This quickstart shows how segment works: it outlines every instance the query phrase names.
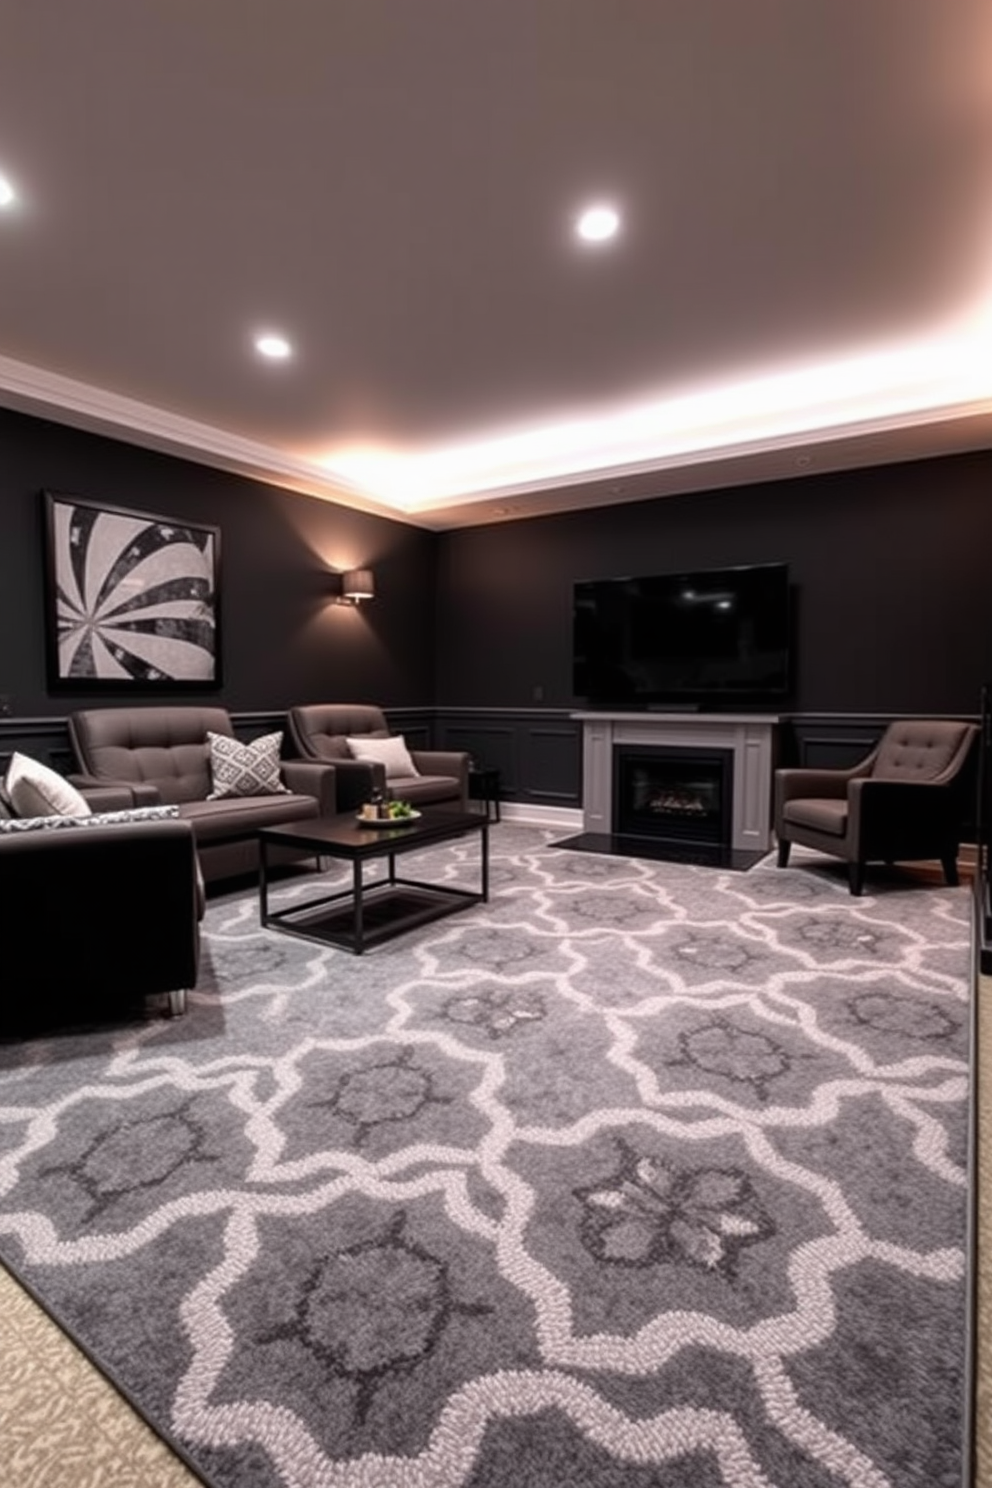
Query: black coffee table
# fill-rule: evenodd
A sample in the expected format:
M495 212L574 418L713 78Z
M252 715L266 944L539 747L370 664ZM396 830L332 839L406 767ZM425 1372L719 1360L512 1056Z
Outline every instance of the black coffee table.
M357 953L426 922L488 900L488 818L478 813L427 807L419 818L402 825L372 826L360 824L352 814L310 820L259 829L260 865L260 916L262 925L304 939L334 945ZM352 886L274 911L269 910L269 850L274 847L290 847L316 857L341 860L352 863ZM402 877L396 871L396 859L413 851L474 834L479 835L481 887L478 891ZM366 862L385 859L387 876L365 882L363 869Z

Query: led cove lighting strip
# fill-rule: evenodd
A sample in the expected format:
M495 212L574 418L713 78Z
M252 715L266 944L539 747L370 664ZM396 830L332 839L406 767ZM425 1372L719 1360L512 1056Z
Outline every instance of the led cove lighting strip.
M607 415L501 434L486 439L405 454L383 449L342 450L321 460L321 467L404 511L415 512L468 496L536 482L548 483L624 467L673 462L676 458L799 439L805 435L851 429L987 402L992 408L992 315L985 315L965 334L868 352L826 364L776 372L705 391L648 402Z

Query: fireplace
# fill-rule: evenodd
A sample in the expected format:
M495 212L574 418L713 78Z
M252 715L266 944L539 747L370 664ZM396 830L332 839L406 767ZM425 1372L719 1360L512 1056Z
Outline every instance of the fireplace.
M732 749L637 745L617 745L613 752L613 833L625 837L649 838L658 842L726 848L730 847L733 816L733 753Z
M765 714L642 713L596 711L574 715L583 725L583 833L568 842L584 850L697 863L705 862L745 870L763 857L771 845L771 798L778 718ZM665 766L674 755L698 784L701 779L696 766L719 761L720 824L715 840L682 834L714 831L715 805L706 804L705 809L653 811L636 806L633 830L622 831L617 828L617 754L621 750L646 760L650 768ZM723 763L725 755L733 761L728 776ZM713 789L708 781L706 795Z

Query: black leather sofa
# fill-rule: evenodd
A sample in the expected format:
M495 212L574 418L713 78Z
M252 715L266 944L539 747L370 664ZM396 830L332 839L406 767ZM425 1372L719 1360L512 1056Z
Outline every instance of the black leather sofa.
M25 955L9 966L0 1000L0 1036L16 1036L123 1013L141 1012L148 999L161 998L164 1010L179 1014L185 1006L185 993L196 985L199 955L199 922L204 908L192 828L187 821L172 819L44 829L0 834L0 901L6 926L35 931L21 938ZM98 812L120 803L118 793L97 792L89 799Z

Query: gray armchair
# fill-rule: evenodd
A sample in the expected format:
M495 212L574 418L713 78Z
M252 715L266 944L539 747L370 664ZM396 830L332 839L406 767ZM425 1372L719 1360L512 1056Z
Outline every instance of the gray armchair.
M297 751L304 759L320 760L335 766L338 808L341 812L356 810L378 790L387 798L406 800L415 805L445 804L458 809L466 809L468 798L469 754L461 751L409 751L418 774L387 777L384 765L353 759L345 740L350 737L388 738L391 733L383 710L373 705L337 704L297 705L288 711L289 734Z
M970 723L941 720L908 720L890 723L875 750L858 765L848 770L780 769L775 772L774 826L778 842L778 866L787 866L793 841L847 861L851 894L861 895L867 863L939 859L948 884L958 883L956 860L973 777L969 767L978 727Z

